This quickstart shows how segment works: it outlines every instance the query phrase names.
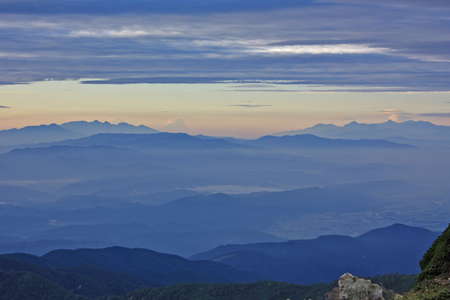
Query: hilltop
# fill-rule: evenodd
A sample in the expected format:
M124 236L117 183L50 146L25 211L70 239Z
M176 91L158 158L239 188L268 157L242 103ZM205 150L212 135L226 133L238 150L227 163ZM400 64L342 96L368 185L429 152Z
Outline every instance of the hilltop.
M447 229L434 243L424 256L420 264L422 271L419 276L415 290L405 296L403 300L446 300L450 299L450 224Z

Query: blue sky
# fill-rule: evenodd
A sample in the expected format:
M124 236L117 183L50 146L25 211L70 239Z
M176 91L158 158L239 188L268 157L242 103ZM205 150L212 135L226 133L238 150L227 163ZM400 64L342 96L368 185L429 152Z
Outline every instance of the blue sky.
M277 93L302 91L326 93L328 98L336 95L336 107L340 107L338 94L344 92L364 94L377 93L422 93L424 100L422 111L413 113L444 120L448 113L442 106L433 106L436 93L447 93L450 88L450 1L434 0L400 0L396 1L342 0L293 0L279 1L198 0L192 1L174 0L158 1L154 0L100 1L76 0L67 1L47 0L0 0L0 64L2 71L0 83L4 85L52 80L83 79L79 85L98 85L100 90L111 86L137 83L160 84L211 84L234 83L240 86L232 90L244 93L272 93L273 100L257 105L259 109L276 107ZM1 110L2 115L15 109L13 101L3 97L3 105L13 108ZM383 109L404 111L403 117L408 115L408 107L400 107L393 104ZM248 111L248 106L239 106ZM176 116L184 115L181 110Z

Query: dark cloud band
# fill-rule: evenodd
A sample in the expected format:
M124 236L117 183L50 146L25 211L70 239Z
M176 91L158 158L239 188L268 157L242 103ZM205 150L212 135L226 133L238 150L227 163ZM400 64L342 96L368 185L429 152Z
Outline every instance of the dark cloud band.
M128 0L106 1L75 0L67 1L45 0L0 0L0 65L5 66L0 85L54 79L101 78L105 80L84 80L82 84L223 83L272 83L277 86L271 88L254 86L239 90L251 92L301 92L306 85L322 85L314 90L334 92L450 91L450 41L450 28L449 11L442 7L443 1L429 1L409 0L390 1L348 0L198 0L194 1L176 0ZM291 89L282 89L281 85L291 85ZM22 13L27 15L8 15L12 13Z
M255 11L299 7L313 4L314 0L285 0L281 1L275 0L199 0L195 1L177 0L114 0L116 1L102 0L93 1L87 0L64 1L56 0L42 0L38 1L30 0L4 0L0 2L0 12L5 13L30 14L88 14L101 15L130 13L147 14L172 14L176 13L181 14L198 14L224 12Z

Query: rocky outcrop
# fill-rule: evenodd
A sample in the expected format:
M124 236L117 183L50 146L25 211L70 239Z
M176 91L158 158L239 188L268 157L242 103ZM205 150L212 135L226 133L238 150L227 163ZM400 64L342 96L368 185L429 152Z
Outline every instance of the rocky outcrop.
M386 291L380 285L373 283L369 280L368 280L351 275L353 274L346 273L340 277L338 282L338 286L326 295L326 300L389 300L385 297Z

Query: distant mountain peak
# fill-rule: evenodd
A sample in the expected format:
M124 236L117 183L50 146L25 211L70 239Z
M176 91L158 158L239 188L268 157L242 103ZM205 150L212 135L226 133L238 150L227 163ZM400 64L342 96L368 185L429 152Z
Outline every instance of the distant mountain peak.
M83 129L82 127L98 128L105 129L105 128L114 130L115 129L119 130L124 128L137 129L144 129L144 128L148 131L156 132L157 131L153 129L144 125L134 125L124 122L115 123L111 123L107 121L103 121L96 120L92 121L73 121L64 123L59 126L61 126L66 128L78 130Z
M424 140L442 140L446 141L450 140L450 126L437 125L431 122L423 121L410 120L402 122L397 122L389 120L381 123L362 123L355 121L350 122L342 126L331 124L318 124L308 128L277 133L274 135L279 136L309 134L313 134L321 137L328 138L357 139L384 139L392 141L396 141L399 139Z
M98 120L90 121L72 121L59 124L53 123L6 130L0 130L0 146L21 145L26 145L38 143L45 143L85 137L101 133L135 133L146 134L157 133L158 131L144 125L138 125L138 126L123 122L115 124L107 121L102 122Z
M353 121L345 125L343 126L345 127L350 127L363 125L363 124L356 121Z

